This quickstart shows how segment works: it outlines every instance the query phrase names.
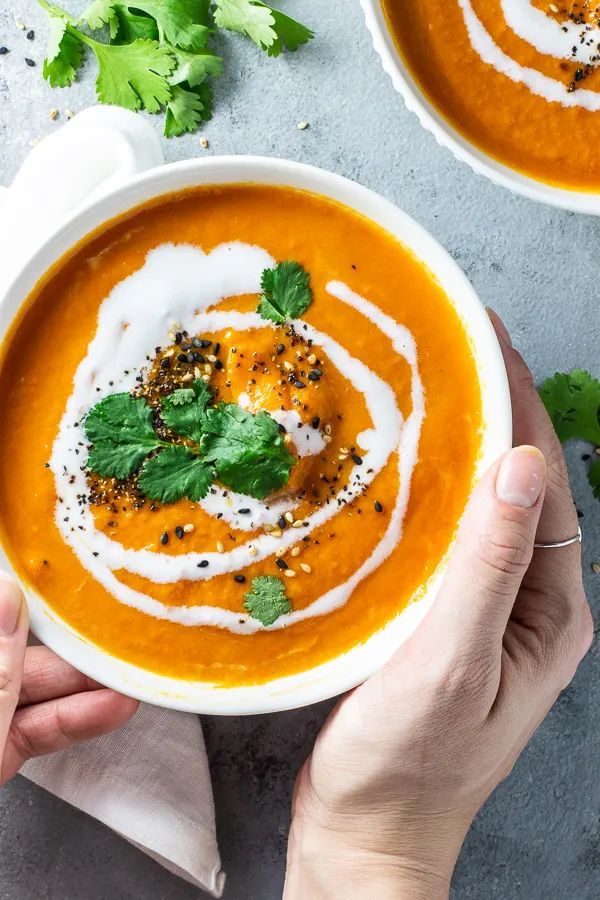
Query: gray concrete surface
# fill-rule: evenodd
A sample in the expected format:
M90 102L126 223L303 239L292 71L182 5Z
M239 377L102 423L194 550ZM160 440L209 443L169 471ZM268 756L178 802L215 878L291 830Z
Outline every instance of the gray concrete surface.
M343 173L384 194L417 218L447 247L472 280L483 300L501 312L538 378L579 365L600 372L600 221L536 206L486 182L442 150L407 111L382 72L367 35L357 0L281 0L279 6L316 27L317 40L295 56L273 61L235 37L222 40L228 71L218 87L214 120L204 129L211 149L201 150L197 135L165 143L167 159L176 160L208 153L254 153L294 158ZM593 900L600 897L599 660L595 648L524 754L508 781L500 787L477 819L466 842L454 880L452 897L470 900ZM206 720L205 727L214 781L222 855L228 875L227 900L275 900L281 895L291 785L328 708L326 704L301 711L269 717ZM0 794L0 900L134 898L180 900L199 896L199 892L168 874L104 828L19 778ZM51 107L80 109L94 101L92 72L88 70L76 89L52 92L40 78L46 22L32 0L4 0L0 13L0 42L12 51L0 59L0 182L8 183L32 140L58 127L48 118ZM584 515L586 584L597 616L600 609L600 579L591 572L591 559L600 557L600 505L590 496L580 455L584 448L573 446L569 452L575 495ZM34 43L13 25L16 17L36 30ZM25 55L38 61L35 70L24 65ZM311 122L306 132L295 128L301 119Z

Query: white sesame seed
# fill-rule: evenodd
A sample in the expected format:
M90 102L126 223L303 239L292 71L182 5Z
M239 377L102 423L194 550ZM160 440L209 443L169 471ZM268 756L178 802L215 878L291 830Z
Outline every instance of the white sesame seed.
M65 116L67 120L68 120L72 119L75 115L74 111L70 109L66 109L65 112Z
M282 536L282 532L281 529L275 528L277 529L273 529L270 533L272 537L278 538Z
M302 520L297 520L293 522L291 527L294 528L299 528L303 527L304 524Z
M53 121L57 119L59 115L59 110L55 108L54 108L50 111L49 115L51 119Z
M210 382L210 376L211 375L205 374L202 376L202 380L206 383ZM192 380L191 374L189 380ZM187 380L186 379L185 375L183 380Z
M291 555L292 557L296 557L299 556L301 551L299 547L293 547L291 551Z
M332 438L330 435L326 434L324 435L323 436L323 441L327 444L331 443L332 439Z
M326 435L331 435L332 429L331 425L330 424L326 424L324 427L324 431Z
M298 131L299 130L305 130L309 127L309 123L306 121L302 121L297 124Z
M558 13L559 12L559 8L556 4L552 3L550 3L549 6L550 10L554 13Z
M15 26L20 30L25 30L26 26L25 25L22 21L18 20L15 20Z
M173 348L169 348L164 354L165 359L166 358L170 358L174 356L174 350Z
M257 552L257 548L253 545L249 545L248 548L248 552L251 557L256 556Z
M193 379L193 374L190 372L187 373L182 376L182 382L186 383L192 381ZM204 379L207 376L203 376Z
M305 573L309 574L313 571L310 565L306 563L300 563L301 568Z
M290 569L286 569L284 572L285 576L289 578L295 577L296 573L294 570Z
M208 361L212 363L216 362L217 358L214 354L210 354L206 357Z
M191 523L188 523L183 526L183 529L184 533L191 533L195 530L195 526Z
M169 331L167 336L169 340L169 341L173 342L175 339L175 332L171 331Z
M202 374L201 370L197 367L195 367L194 370L194 375L196 379L197 379L201 378Z
M284 516L284 517L289 524L293 523L294 519L294 518L293 514L289 511L287 511Z
M283 365L287 372L288 371L293 371L293 366L289 361L285 361L284 360Z
M312 365L316 364L317 360L317 359L316 355L312 354L308 356L307 361Z
M276 558L280 558L281 557L285 554L286 550L284 547L281 547L276 550L275 554Z
M201 137L199 142L201 147L204 149L208 149L209 145L209 140L205 137Z
M204 372L205 370L206 374L211 374L212 370L212 367L207 362L204 367Z
M221 541L217 541L216 546L217 552L222 553L224 552L224 546L222 542Z

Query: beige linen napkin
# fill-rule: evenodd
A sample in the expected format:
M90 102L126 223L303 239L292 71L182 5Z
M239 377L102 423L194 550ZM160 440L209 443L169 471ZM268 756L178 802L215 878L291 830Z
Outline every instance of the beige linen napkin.
M28 762L22 769L22 775L102 822L177 875L220 898L224 883L216 837L213 797L201 725L197 716L142 705L135 717L119 731L56 754ZM144 119L125 110L109 107L94 107L84 111L33 148L10 187L0 189L0 245L3 249L3 263L0 275L0 303L10 282L34 251L75 212L134 175L164 162L159 138Z

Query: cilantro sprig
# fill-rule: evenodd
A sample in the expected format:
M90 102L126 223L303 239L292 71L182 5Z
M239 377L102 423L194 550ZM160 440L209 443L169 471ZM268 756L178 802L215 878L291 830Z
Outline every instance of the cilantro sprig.
M93 0L78 19L50 0L36 0L49 16L49 39L43 74L52 87L68 87L75 81L87 50L93 53L98 63L97 94L99 102L155 113L166 110L165 135L171 137L194 131L212 117L213 95L211 80L223 74L223 60L208 47L210 39L220 28L245 35L270 56L276 57L284 50L293 52L315 36L310 29L259 0L136 0ZM101 32L106 41L90 36Z
M561 442L565 442L572 439L580 439L600 447L600 380L593 378L587 371L575 369L569 373L557 373L542 384L540 388L540 394ZM600 498L600 458L589 467L588 477L595 497Z
M283 324L288 320L297 318L304 313L312 301L312 294L309 275L302 265L293 261L285 261L277 264L275 268L263 270L261 282L262 293L258 306L258 311L262 318L273 321L278 324Z
M207 495L215 478L232 490L261 499L286 485L296 459L287 449L276 422L264 410L255 415L233 404L221 403L215 407L208 406L213 397L206 384L199 378L188 388L176 390L164 399L160 411L160 419L173 435L173 440L164 440L156 433L154 412L144 399L122 393L108 396L93 407L85 418L84 429L91 446L88 458L88 469L102 477L124 479L139 471L138 488L148 499L169 504L186 497L197 502Z
M285 587L281 579L275 576L258 576L251 581L251 591L245 595L244 607L250 615L258 620L265 626L270 626L281 616L291 612L291 604L286 594Z

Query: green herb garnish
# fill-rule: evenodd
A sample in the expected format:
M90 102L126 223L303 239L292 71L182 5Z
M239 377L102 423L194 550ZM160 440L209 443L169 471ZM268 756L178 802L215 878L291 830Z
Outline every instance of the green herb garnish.
M250 615L266 626L271 625L281 616L291 612L291 605L285 591L285 586L280 578L273 576L258 576L251 581L251 591L245 595L244 607Z
M113 477L122 479L132 475L150 453L164 445L153 429L152 411L143 398L136 399L125 392L108 396L95 405L86 418L85 429L87 437L92 445L88 460L88 467L102 477Z
M221 403L215 408L207 409L201 446L204 458L213 464L221 482L236 491L261 499L285 485L289 479L291 470L296 461L287 449L277 423L267 412L261 411L255 415L234 404Z
M569 373L557 373L542 384L540 394L552 421L559 438L563 443L574 438L590 442L598 447L600 443L600 380L594 378L584 370L576 369ZM588 476L594 495L600 500L600 460L596 460L589 469Z
M78 19L50 0L37 0L50 16L50 34L43 74L52 87L67 87L73 83L82 64L85 49L92 51L98 62L97 94L100 102L153 113L166 109L165 134L169 137L195 131L201 123L212 117L212 89L209 79L221 76L224 61L208 48L209 40L220 28L246 35L270 56L278 56L283 50L294 51L314 36L312 31L293 19L257 0L160 0L94 0ZM101 41L90 36L90 32L104 32L106 40Z
M261 282L262 294L258 306L258 311L262 318L270 320L278 324L284 324L287 320L300 317L306 310L312 301L309 273L298 262L286 261L277 264L276 268L263 270Z
M185 497L195 502L206 496L215 477L232 490L261 499L286 485L296 460L288 450L275 420L264 410L255 415L233 404L222 403L215 407L209 407L212 396L207 385L199 378L188 388L178 389L164 399L160 414L164 423L173 434L173 441L162 440L154 430L153 412L144 399L121 393L107 397L94 406L85 419L85 433L91 445L87 468L103 477L128 478L141 468L137 487L149 499L171 504ZM191 441L191 445L174 442L181 438Z

